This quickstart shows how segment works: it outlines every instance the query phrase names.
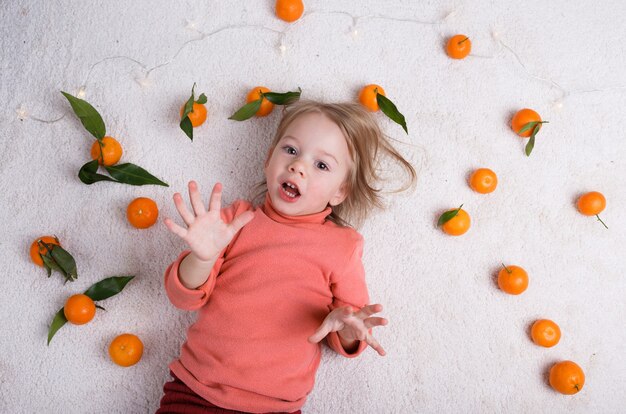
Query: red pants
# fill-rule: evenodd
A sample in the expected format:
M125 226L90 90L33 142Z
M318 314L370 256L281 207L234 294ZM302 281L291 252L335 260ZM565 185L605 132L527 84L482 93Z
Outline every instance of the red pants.
M164 395L160 402L160 406L155 414L198 414L207 413L230 414L249 414L239 411L221 408L212 404L198 395L171 372L173 380L164 384ZM291 414L301 414L301 410L299 410Z

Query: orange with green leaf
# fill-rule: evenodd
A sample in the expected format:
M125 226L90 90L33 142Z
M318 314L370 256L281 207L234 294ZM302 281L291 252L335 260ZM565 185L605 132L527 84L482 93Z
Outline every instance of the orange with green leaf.
M99 165L110 166L115 165L121 158L123 151L120 143L114 138L106 135L102 140L97 140L92 144L91 151L91 156L93 160L97 160Z
M261 86L257 86L251 90L248 94L246 98L246 103L258 102L256 101L261 100L261 104L259 108L255 114L255 116L260 117L264 117L270 114L274 108L274 104L265 97L264 95L271 92L267 87Z
M236 111L229 119L239 121L244 121L254 116L261 117L267 116L273 109L273 105L288 105L293 102L299 100L302 92L300 88L296 91L281 93L272 92L267 87L261 86L256 86L247 94L246 101L247 103Z
M548 121L543 121L537 112L529 108L525 108L518 111L513 117L511 121L511 129L519 136L525 138L530 138L525 148L525 152L527 156L530 156L535 144L535 137L544 123L548 123Z
M84 184L91 184L101 181L108 181L133 185L157 185L168 186L168 184L160 180L142 168L132 163L117 164L122 155L122 145L114 138L106 135L106 128L102 118L93 106L86 101L62 91L62 93L69 102L74 112L78 117L86 130L96 138L96 142L91 146L91 156L93 160L83 165L79 171L78 177ZM103 166L110 176L96 173L99 166Z
M408 135L408 131L404 115L400 113L395 104L391 100L386 97L384 89L380 86L375 84L369 84L362 88L359 94L358 100L365 108L371 112L376 112L380 109L385 115L393 121L401 126Z
M95 308L105 310L102 307L94 303L111 297L121 292L129 281L135 276L112 276L104 279L94 284L82 294L74 295L67 299L65 306L58 311L55 315L50 326L48 334L48 345L58 330L68 322L75 324L83 324L89 322L95 314Z
M30 256L32 261L36 264L45 268L50 278L52 271L57 271L64 275L65 282L76 280L78 276L76 262L72 255L61 246L59 239L55 236L42 236L33 241L30 247Z
M469 230L471 224L471 220L469 215L466 211L462 209L463 203L459 208L446 211L439 217L437 225L441 227L446 234L454 236L459 236L465 233Z
M192 88L191 95L184 105L180 108L180 119L181 117L180 127L193 142L193 128L200 126L207 120L207 110L204 104L207 102L207 98L203 92L196 101L194 89L196 85L195 82Z

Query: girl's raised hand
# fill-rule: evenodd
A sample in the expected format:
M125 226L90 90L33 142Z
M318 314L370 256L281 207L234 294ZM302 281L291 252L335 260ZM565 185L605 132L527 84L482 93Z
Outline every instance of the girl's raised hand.
M225 223L221 217L221 203L222 187L220 183L216 183L211 194L208 211L203 205L196 181L189 181L189 194L193 212L190 213L179 192L174 194L174 203L187 228L181 227L168 218L163 221L169 231L175 234L184 240L192 252L199 260L206 261L216 260L219 254L229 243L237 232L253 218L253 213L248 211L238 216L229 224Z
M373 314L378 313L382 311L382 305L378 304L367 305L354 313L352 306L346 306L337 308L330 312L315 333L309 338L309 342L314 343L320 342L328 333L337 331L340 336L347 341L358 340L363 340L383 357L386 354L384 350L373 336L369 332L370 328L377 326L382 326L387 325L388 321L380 317L372 317Z

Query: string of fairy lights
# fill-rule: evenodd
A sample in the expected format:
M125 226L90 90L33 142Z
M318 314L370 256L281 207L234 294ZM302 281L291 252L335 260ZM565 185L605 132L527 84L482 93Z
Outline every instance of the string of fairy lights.
M282 57L287 53L287 32L294 30L311 16L320 15L341 15L349 18L352 22L347 32L356 41L359 35L359 22L373 19L394 22L410 23L420 25L436 27L439 35L443 40L446 36L442 33L442 26L457 14L455 8L440 19L433 21L425 21L409 18L396 18L377 14L371 15L356 16L344 11L323 11L315 10L305 11L301 18L291 24L287 24L283 30L279 30L260 25L248 24L228 25L209 32L205 32L199 29L196 22L192 20L186 20L185 29L197 33L199 37L184 42L170 59L151 68L137 60L126 56L114 56L106 57L91 65L82 84L75 93L77 97L84 98L89 80L92 73L97 66L111 60L125 60L133 62L140 67L143 72L140 76L135 77L135 81L143 88L151 87L153 83L150 74L156 70L166 66L175 61L179 54L191 43L203 41L228 30L247 29L259 29L271 32L278 35L277 50ZM495 30L491 30L491 37L497 46L496 52L490 56L485 56L473 53L468 56L476 58L498 58L503 50L508 51L516 60L528 77L545 83L559 90L559 96L551 102L553 110L561 110L565 99L570 96L583 93L603 92L626 89L626 85L599 88L568 90L550 78L544 78L531 73L515 50L504 42L500 33ZM28 110L23 104L15 111L19 120L29 119L45 123L53 123L61 120L66 115L50 120L45 120L29 114Z

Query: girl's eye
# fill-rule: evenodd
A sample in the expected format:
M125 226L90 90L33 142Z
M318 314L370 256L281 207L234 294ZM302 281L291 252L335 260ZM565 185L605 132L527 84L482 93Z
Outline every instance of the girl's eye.
M287 153L291 155L295 155L296 154L296 150L293 147L289 146L285 146L284 149Z
M317 165L318 168L322 170L328 170L328 166L323 162L318 162Z

